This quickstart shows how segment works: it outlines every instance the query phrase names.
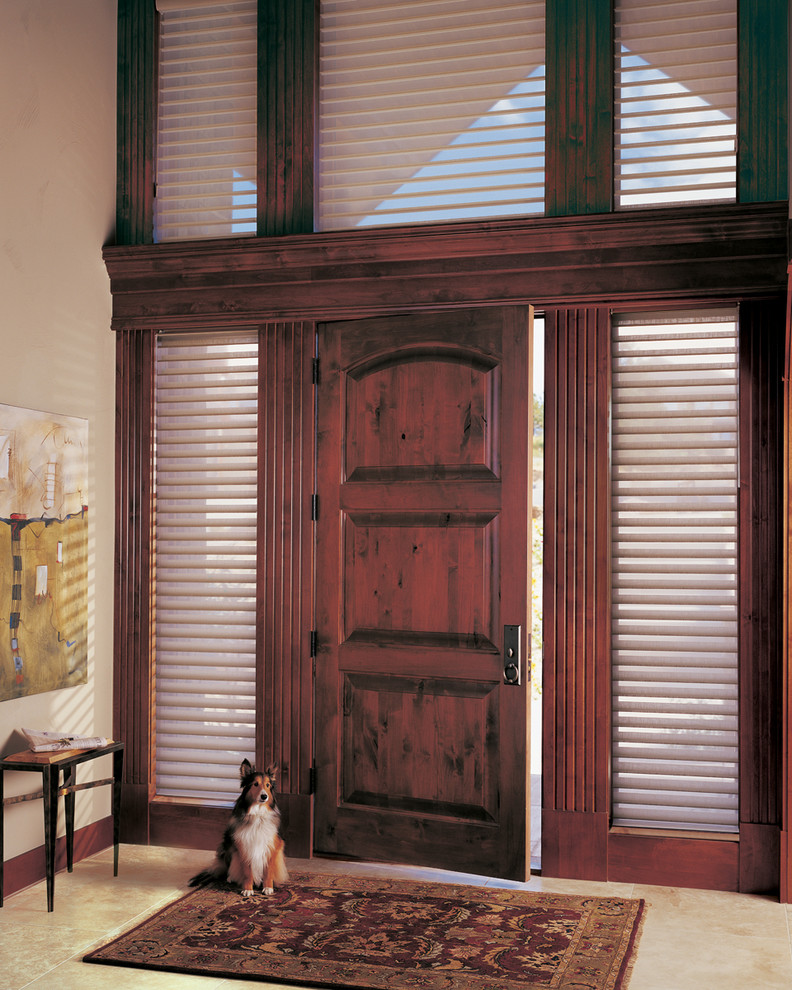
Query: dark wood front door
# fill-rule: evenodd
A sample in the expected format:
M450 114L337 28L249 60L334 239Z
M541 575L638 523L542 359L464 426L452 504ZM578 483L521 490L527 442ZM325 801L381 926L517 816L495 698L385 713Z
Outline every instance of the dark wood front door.
M315 847L316 851L524 879L528 868L528 762L531 394L530 379L531 310L523 307L370 319L323 325L319 330L317 588ZM521 683L505 682L504 626L519 626L522 638Z

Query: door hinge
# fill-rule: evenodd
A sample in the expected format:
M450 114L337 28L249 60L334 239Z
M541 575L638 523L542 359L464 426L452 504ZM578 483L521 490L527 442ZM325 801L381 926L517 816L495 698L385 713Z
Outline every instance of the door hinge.
M309 794L313 794L316 793L317 775L316 766L311 766L309 770Z
M317 630L311 630L310 637L310 656L315 659L317 654Z
M318 520L319 504L319 498L317 493L313 493L311 497L311 521L315 522Z
M315 356L312 360L312 385L319 385L319 358Z

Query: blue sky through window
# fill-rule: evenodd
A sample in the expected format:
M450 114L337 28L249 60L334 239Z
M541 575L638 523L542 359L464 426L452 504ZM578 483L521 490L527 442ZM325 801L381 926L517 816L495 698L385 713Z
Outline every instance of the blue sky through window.
M232 224L231 228L232 234L256 233L257 227L257 193L255 181L245 179L241 173L235 169L233 173L232 218Z

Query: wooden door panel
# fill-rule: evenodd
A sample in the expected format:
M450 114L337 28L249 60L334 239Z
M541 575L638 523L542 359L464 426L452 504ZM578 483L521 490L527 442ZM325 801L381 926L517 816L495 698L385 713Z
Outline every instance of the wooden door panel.
M528 678L519 686L504 684L503 622L529 629L530 415L530 310L487 310L347 322L320 327L317 458L319 517L317 525L316 848L323 852L420 863L524 879L527 870Z
M410 353L409 359L372 363L356 369L347 378L346 396L347 452L346 475L348 481L363 481L492 475L497 472L492 458L498 447L496 433L497 420L491 409L497 393L498 369L486 366L477 355L462 356L458 353L424 354ZM449 408L448 395L456 397Z
M405 677L372 673L346 673L344 680L344 765L342 802L392 810L451 816L472 821L497 822L497 740L492 728L498 721L497 684L454 678ZM435 756L440 750L444 756L439 762Z
M347 514L345 521L345 559L343 593L345 639L366 640L376 645L397 644L407 634L411 647L469 643L476 648L495 648L497 614L491 565L496 521L489 515L416 512L407 518L402 514Z

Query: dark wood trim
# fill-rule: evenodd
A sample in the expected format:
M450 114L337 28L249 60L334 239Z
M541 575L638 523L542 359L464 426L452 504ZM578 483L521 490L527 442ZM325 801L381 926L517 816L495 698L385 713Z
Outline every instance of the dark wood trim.
M783 297L772 301L743 303L740 307L740 524L740 743L741 765L740 790L740 822L755 825L780 826L782 711L778 702L782 691L781 640L781 534L784 307Z
M156 41L156 10L154 0L118 0L117 143L116 244L136 244L151 243L153 239L154 168Z
M612 0L549 0L546 4L546 177L546 216L568 216L610 212L613 204L613 53Z
M281 765L277 786L282 804L283 794L309 794L313 741L313 687L310 633L313 621L313 529L311 518L314 453L314 410L312 376L315 331L312 323L270 323L259 330L259 430L258 493L257 694L261 708L257 721L257 758L262 766L274 761Z
M739 852L739 891L746 893L770 895L779 895L779 872L781 831L777 825L743 823L740 827Z
M792 643L790 638L792 634L792 384L792 275L792 264L790 264L786 300L785 329L785 345L783 367L782 491L782 606L781 610L782 632L782 762L781 803L782 823L780 857L780 898L783 903L792 903L792 841L789 834L792 829Z
M591 816L609 814L610 634L609 567L609 491L610 316L606 308L573 310L548 309L545 314L545 451L543 617L543 804L545 812L570 812ZM543 849L543 868L554 876L558 866Z
M43 845L4 862L4 897L44 880L46 875L45 850ZM74 832L74 864L78 863L82 860L112 846L113 842L113 817L108 816ZM67 868L67 858L66 835L59 837L56 842L55 865L56 873L61 872ZM109 875L112 876L112 867L108 866ZM46 898L42 892L42 902ZM123 855L120 862L123 866Z
M608 837L607 871L609 881L716 890L735 891L739 889L739 845L738 841L629 834L611 832Z
M147 799L152 783L151 765L154 733L151 634L152 470L153 397L153 333L119 332L117 339L115 493L114 656L113 737L126 743L121 827L124 842L148 842Z
M788 196L788 101L789 7L788 0L738 0L738 200L743 203L771 201Z
M104 257L111 278L114 328L187 329L248 326L273 319L332 319L477 305L534 304L537 308L751 298L779 294L786 289L786 251L787 203L746 206L731 205L622 213L585 218L573 217L322 234L276 238L105 247Z
M257 132L258 136L258 236L274 236L312 232L314 225L314 110L318 52L316 0L258 0L258 49L259 71Z

